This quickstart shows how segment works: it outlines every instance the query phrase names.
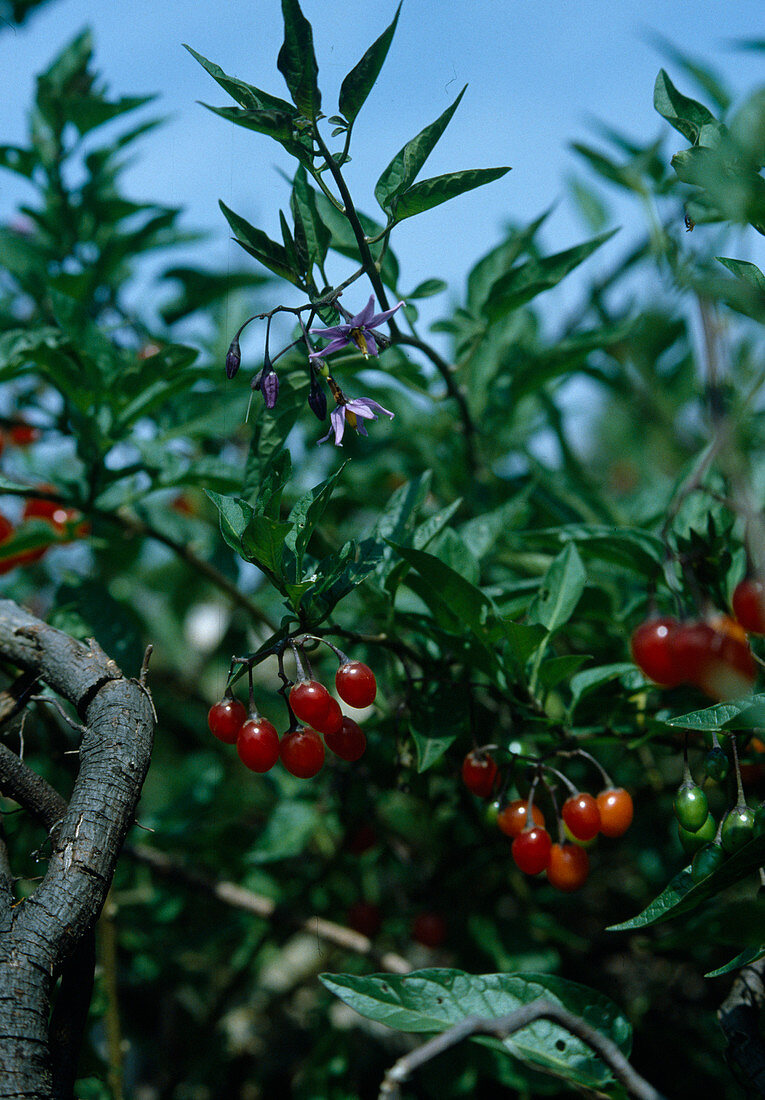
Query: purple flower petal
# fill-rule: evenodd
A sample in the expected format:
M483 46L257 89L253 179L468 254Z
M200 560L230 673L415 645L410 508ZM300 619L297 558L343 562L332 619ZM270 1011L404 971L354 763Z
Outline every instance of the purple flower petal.
M345 336L343 337L337 337L330 342L327 346L320 350L311 353L311 358L322 357L331 354L335 351L347 346L351 342L349 336Z
M366 329L364 333L368 355L374 356L378 356L378 347L373 333Z
M387 320L400 308L406 304L401 300L397 305L390 309L373 316L365 323L366 327L373 328Z
M325 328L310 328L311 334L321 336L325 338L329 338L340 337L348 334L352 326L348 324L342 324Z
M347 402L347 407L358 416L368 418L377 419L375 413L369 410L375 410L382 413L390 418L394 418L394 414L380 405L378 402L368 398L355 398Z
M318 441L320 443L326 441L334 432L335 442L335 446L342 446L342 442L345 426L345 406L337 406L330 415L331 426L327 434Z
M374 305L375 303L374 296L370 296L368 303L359 313L352 318L349 324L349 328L363 328L368 326L370 321L374 314Z

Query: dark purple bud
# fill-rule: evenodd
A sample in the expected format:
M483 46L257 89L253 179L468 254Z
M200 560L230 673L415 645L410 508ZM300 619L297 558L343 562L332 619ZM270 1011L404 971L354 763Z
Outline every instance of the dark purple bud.
M327 411L327 399L324 391L315 376L312 376L308 399L308 403L311 410L321 422L326 419Z
M233 379L239 369L241 362L241 354L238 336L235 336L232 341L227 353L225 363L225 368L227 379Z
M258 391L261 389L261 385L265 371L265 368L261 368L252 378L250 383L252 391Z
M263 395L266 408L273 409L277 402L279 390L279 381L277 373L272 369L269 372L264 374L260 381L260 388Z

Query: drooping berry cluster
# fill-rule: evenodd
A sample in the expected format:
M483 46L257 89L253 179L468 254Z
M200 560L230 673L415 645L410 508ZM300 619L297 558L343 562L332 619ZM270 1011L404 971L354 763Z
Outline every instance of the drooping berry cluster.
M556 769L540 763L529 796L508 801L502 798L493 804L491 815L502 832L512 839L512 856L519 869L530 876L545 872L551 885L564 892L572 892L583 886L589 874L589 857L585 845L589 847L599 833L608 837L619 837L627 831L634 815L632 798L624 788L616 787L591 756L580 752L600 768L605 785L597 797L577 789ZM463 760L462 779L471 793L485 799L493 798L501 782L499 767L489 751L473 750ZM547 789L558 821L558 842L554 843L546 827L544 814L533 799L540 780ZM564 802L559 817L553 791L545 777L552 773L565 783L572 793Z
M737 797L735 804L725 812L718 823L709 809L707 794L703 788L693 781L688 763L688 751L686 738L683 780L674 800L674 811L678 826L678 837L685 853L692 859L691 874L694 882L699 882L717 869L732 855L754 838L765 834L765 802L755 809L748 805L744 792L735 734L729 737L735 772ZM704 764L707 781L713 784L723 782L729 774L731 760L714 733L712 747L706 754Z
M632 634L631 645L633 660L648 677L661 686L672 687L687 684L698 687L713 699L732 699L750 692L756 679L757 667L746 634L748 626L726 615L717 615L707 619L682 622L672 617L655 617L640 624Z
M283 647L277 651L280 663L280 675L283 680L290 718L289 728L281 738L273 724L258 714L254 704L252 685L252 663L245 659L239 662L247 666L250 680L250 710L229 694L210 708L208 722L211 732L225 743L236 744L239 757L248 768L261 774L267 772L280 760L285 769L298 778L312 778L322 769L325 759L325 746L338 757L351 763L360 759L366 748L366 736L356 721L343 713L339 703L321 683L305 672L299 656L297 639L291 642L295 655L297 670L295 682L287 679L283 670ZM326 641L341 660L335 678L335 687L340 700L353 708L362 709L372 705L376 696L376 679L371 669L361 662L351 660Z

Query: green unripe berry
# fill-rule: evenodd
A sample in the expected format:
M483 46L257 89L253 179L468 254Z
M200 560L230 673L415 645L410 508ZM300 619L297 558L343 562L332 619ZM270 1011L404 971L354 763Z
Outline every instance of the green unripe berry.
M501 806L499 800L494 800L487 805L484 811L484 819L487 825L492 826L497 826L498 818Z
M728 853L734 853L746 844L754 836L755 820L755 813L747 806L738 805L728 813L723 823L721 833L722 845Z
M678 791L674 801L674 809L675 815L680 825L689 832L695 833L703 826L707 819L709 811L706 795L701 788L693 784L683 784Z
M691 871L693 882L698 883L719 868L725 860L725 853L719 844L710 844L701 848L694 856Z
M765 801L755 810L754 831L754 835L757 837L765 835Z
M714 747L705 755L704 766L706 774L712 781L719 782L724 781L729 772L729 761L726 753L722 748Z
M679 823L677 828L679 840L684 851L688 856L692 856L702 847L712 843L716 834L716 823L711 813L708 813L706 821L698 831L692 832L683 828Z

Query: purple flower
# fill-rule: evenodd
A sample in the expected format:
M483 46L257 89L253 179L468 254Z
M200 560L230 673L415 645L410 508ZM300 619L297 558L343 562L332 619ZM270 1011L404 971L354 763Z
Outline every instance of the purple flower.
M312 359L326 356L352 343L360 349L365 358L378 355L377 339L384 343L388 338L374 331L376 326L387 320L406 303L400 301L395 307L377 314L374 313L374 296L371 296L363 310L345 323L327 328L312 328L310 333L331 340L325 348L310 354Z
M363 423L364 419L377 419L375 411L382 413L392 419L395 415L371 399L365 397L340 401L330 415L331 426L327 434L317 442L325 442L334 432L334 441L336 446L341 446L346 423L355 428L358 433L364 436L368 435Z

